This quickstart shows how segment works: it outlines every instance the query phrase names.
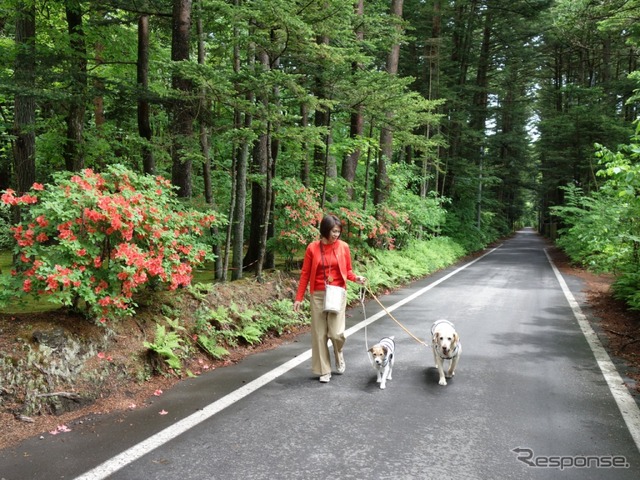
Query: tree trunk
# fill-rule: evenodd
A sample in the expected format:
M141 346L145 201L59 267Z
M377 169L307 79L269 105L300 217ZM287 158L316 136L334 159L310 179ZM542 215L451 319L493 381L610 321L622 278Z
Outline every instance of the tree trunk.
M85 103L85 96L87 88L87 54L83 26L81 6L76 2L69 2L65 8L71 49L73 57L70 63L71 79L69 107L66 120L67 130L63 154L67 170L78 171L84 168L83 135L86 108Z
M253 173L265 180L252 183L252 202L251 219L248 249L244 259L244 269L252 268L258 273L263 267L262 263L264 258L262 244L265 230L269 227L269 210L271 206L270 175L270 144L269 131L265 131L259 135L253 151ZM261 50L258 54L262 70L266 71L270 69L270 59L267 51ZM266 116L270 101L266 93L262 93L262 98L258 100L262 103L262 110Z
M268 179L267 191L268 201L267 210L268 212L266 235L264 239L264 247L265 251L263 264L263 268L270 269L275 268L275 253L266 249L267 240L275 236L275 226L273 221L275 213L275 193L273 189L272 182L276 175L276 166L280 148L280 141L272 135L274 128L272 122L268 125L270 150L269 151ZM276 108L280 108L280 89L277 85L273 87L272 96L272 103L276 105ZM280 67L280 59L276 58L272 63L272 68L278 70ZM275 43L276 36L274 31L271 31L271 43Z
M320 208L324 210L326 202L326 198L327 184L328 178L331 178L330 168L330 161L331 131L331 113L330 110L327 114L327 132L325 136L324 149L324 162L322 191L321 192Z
M261 233L266 224L265 220L267 204L267 192L265 182L261 181L252 181L251 206L251 217L249 239L247 251L244 260L244 269L255 268L259 258ZM268 138L266 132L259 136L253 148L252 173L261 179L266 179L269 159Z
M301 183L308 188L310 185L310 164L307 144L303 142L302 147L302 153L300 176ZM300 114L301 116L300 125L303 130L307 128L309 124L309 109L307 104L303 103L300 108Z
M150 106L148 98L148 84L149 52L149 15L140 15L138 22L138 50L137 73L137 82L141 92L142 92L138 99L138 106L137 113L139 136L146 140L141 149L143 168L144 173L154 175L156 169L153 154L151 147L152 131L150 123Z
M424 82L427 88L426 96L430 101L434 98L439 98L440 83L440 46L442 42L441 33L442 35L441 0L434 0L433 5L433 13L431 33L431 37L427 38L425 46L425 55L427 62ZM429 172L433 171L434 183L431 187L433 191L438 192L439 170L440 170L439 159L439 152L435 150L434 154L426 153L422 166L422 179L420 191L421 198L425 198L430 189L429 180L430 179ZM427 139L431 139L434 134L431 130L431 125L428 123L425 135ZM439 123L438 125L436 134L439 133ZM432 160L431 165L428 160Z
M211 153L209 138L210 133L209 122L209 116L211 109L211 104L207 97L206 89L202 88L200 96L199 115L200 143L203 159L203 169L204 191L205 202L213 211L217 210L213 195L211 175L212 168ZM197 28L198 48L198 65L205 65L206 58L204 41L205 36L201 14L196 23ZM215 257L214 262L214 279L220 279L222 275L222 265L221 248L218 243L213 243L212 252ZM217 225L212 228L212 234L217 238L219 233ZM202 14L202 0L198 0L199 13Z
M235 173L235 201L233 217L232 269L232 280L237 280L242 278L244 268L246 264L247 260L244 256L244 236L245 220L247 197L247 177L249 150L249 140L243 139L242 144L237 153ZM245 118L244 123L245 127L252 122L251 115L245 114ZM252 197L252 206L253 204L253 195Z
M101 76L97 75L92 80L92 88L95 93L93 97L93 113L96 130L96 136L102 140L105 138L104 128L107 120L105 114L105 104L103 94L106 90L104 80ZM101 68L104 62L103 54L104 50L104 43L99 40L94 42L93 46L95 53L94 57L95 69ZM94 24L100 22L105 18L106 12L98 6L98 10L92 10L90 14L90 22ZM101 155L94 160L95 167L99 172L104 169L106 162L104 155Z
M449 169L453 170L460 161L464 162L462 139L463 135L463 126L467 121L467 106L472 100L465 89L467 81L473 36L478 6L478 0L456 0L454 8L451 61L453 65L449 75L456 80L454 87L457 91L457 97L455 101L449 102L447 129L446 135L449 141L448 151L445 155L447 164L452 163L445 171ZM455 196L455 175L449 175L447 184L441 180L442 195Z
M234 187L233 197L235 201L232 207L233 211L231 228L233 236L232 251L232 280L242 279L244 267L247 261L244 255L244 236L247 194L247 179L249 156L249 139L243 138L239 147L235 149ZM243 127L248 131L252 128L253 117L250 111L245 112L243 121L241 112L236 109L235 114L235 128L239 130ZM249 70L253 71L255 66L255 44L249 43L247 54L247 61ZM234 72L240 73L240 52L237 43L234 47ZM249 90L246 94L247 103L251 105L254 101L254 93ZM234 5L239 8L241 0L235 0ZM235 86L238 91L242 90L242 85ZM239 34L234 28L234 38Z
M263 225L260 233L260 237L258 257L256 263L256 278L261 284L264 280L262 274L266 257L266 247L270 229L271 217L271 211L273 196L272 183L273 171L272 173L273 160L271 157L272 148L270 144L271 132L270 122L267 126L267 132L266 136L268 144L267 147L267 159L265 185L265 200L263 220Z
M491 47L492 23L493 16L490 10L485 13L485 23L483 31L483 37L478 61L475 88L470 115L471 116L469 126L474 135L468 138L468 144L465 153L465 158L472 162L479 164L484 146L477 140L485 137L485 130L488 113L489 74Z
M36 11L34 2L19 3L16 18L16 30L15 37L17 52L15 60L15 75L17 90L14 100L14 131L13 152L17 191L21 194L29 190L35 181L35 99L30 93L35 87L35 69L36 65L35 46L36 25L35 20Z
M188 153L188 144L193 135L194 112L190 100L184 97L192 93L192 82L175 71L172 78L172 87L174 91L174 95L179 96L172 103L170 127L173 136L171 156L172 160L172 183L178 187L177 195L182 198L190 198L192 194L192 162L191 157ZM190 36L192 0L173 0L172 27L172 42L171 59L175 62L189 61L190 55Z
M375 208L379 206L387 200L389 192L389 180L386 166L386 162L391 160L393 151L393 133L390 125L394 115L390 111L387 115L387 122L381 127L380 140L380 153L374 181L374 196L373 200ZM400 51L400 43L396 42L392 47L387 59L387 63L386 70L389 75L396 75L398 70L399 57ZM392 0L391 5L391 15L402 19L403 9L403 0ZM402 28L399 24L396 28L401 32Z
M353 201L354 191L353 184L355 180L358 162L361 155L360 148L355 148L354 151L347 155L343 161L342 167L341 176L350 183L347 192L347 197ZM363 118L364 109L362 105L356 105L350 116L350 127L349 138L353 140L363 136L364 126L364 116ZM364 15L364 0L358 0L356 7L356 15L361 19ZM360 26L356 32L356 39L361 43L364 39L364 29ZM352 72L355 74L362 65L355 62L352 65ZM362 25L361 21L357 21L359 25Z
M104 99L102 93L105 89L105 84L101 78L95 78L92 83L94 91L98 93L93 98L93 112L97 138L104 139L104 126L106 122L104 103ZM94 45L95 53L96 51L95 60L96 66L101 65L103 61L102 54L105 45L98 43ZM106 161L103 155L101 155L93 160L97 169L100 171L104 169Z
M331 178L337 178L337 169L335 163L335 158L326 155L326 148L317 144L314 149L314 167L318 170L323 171ZM320 128L324 127L328 129L330 121L330 113L325 106L320 108L316 108L314 118L314 123L316 127ZM328 99L327 88L324 80L321 75L315 75L315 81L314 92L318 99ZM321 36L316 40L319 45L329 45L330 41L329 37ZM328 137L325 138L325 144L331 144L330 132L328 132Z

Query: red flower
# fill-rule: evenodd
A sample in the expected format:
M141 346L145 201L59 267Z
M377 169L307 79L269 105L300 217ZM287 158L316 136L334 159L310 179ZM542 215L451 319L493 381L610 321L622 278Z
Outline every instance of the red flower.
M47 290L49 290L54 291L58 289L58 281L54 275L49 275L46 280L47 286Z
M16 200L20 201L19 202L27 204L33 204L37 203L38 199L37 197L27 194L26 194Z
M49 222L43 215L39 215L35 220L38 225L43 228L47 227L49 223Z
M111 304L112 303L112 299L108 296L101 298L98 302L98 304L101 306L107 306Z
M104 215L100 213L95 210L87 208L85 208L83 213L85 217L93 221L94 222L98 222L104 219Z
M10 205L16 205L17 201L15 197L15 191L11 189L7 189L4 194L0 197L0 200L4 203Z

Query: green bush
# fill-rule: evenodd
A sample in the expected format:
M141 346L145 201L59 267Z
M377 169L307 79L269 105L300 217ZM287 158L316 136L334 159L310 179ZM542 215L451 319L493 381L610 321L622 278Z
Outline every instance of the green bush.
M586 195L579 187L570 185L565 188L565 204L551 209L564 226L559 231L557 243L573 260L597 272L609 272L618 275L613 285L615 296L623 300L633 309L640 309L640 216L640 140L636 135L630 145L621 147L616 153L600 146L596 153L601 167L597 175L605 179L599 190Z
M372 251L369 258L363 262L363 271L357 271L367 277L370 288L374 291L386 288L393 288L410 281L430 274L453 263L467 253L458 243L447 237L436 237L429 240L412 240L403 250L383 251ZM359 287L354 284L349 284L349 291L353 293L350 298L354 298Z

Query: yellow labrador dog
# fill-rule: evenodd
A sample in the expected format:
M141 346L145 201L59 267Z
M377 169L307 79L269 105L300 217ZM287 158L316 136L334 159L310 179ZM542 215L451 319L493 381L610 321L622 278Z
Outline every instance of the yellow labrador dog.
M461 342L453 324L446 320L442 319L434 322L431 329L432 337L432 343L434 358L439 374L439 385L447 385L446 378L450 378L454 376L461 352ZM446 376L444 370L444 364L447 359L450 363Z

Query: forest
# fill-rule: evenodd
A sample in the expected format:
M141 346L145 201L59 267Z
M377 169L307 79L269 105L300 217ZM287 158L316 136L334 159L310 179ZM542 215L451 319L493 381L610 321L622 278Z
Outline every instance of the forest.
M216 281L236 280L275 268L294 269L308 242L317 236L317 222L324 212L334 212L344 220L346 237L361 258L383 251L406 251L419 242L447 238L466 252L475 251L523 226L532 226L565 248L574 261L617 275L616 292L634 308L640 308L640 171L637 160L640 144L636 131L640 0L632 0L22 0L1 0L0 29L0 249L12 252L11 275L2 275L3 296L54 293L62 305L92 305L91 315L103 322L115 310L129 311L132 292L145 285L163 283L175 288L189 284L193 265L209 262Z

